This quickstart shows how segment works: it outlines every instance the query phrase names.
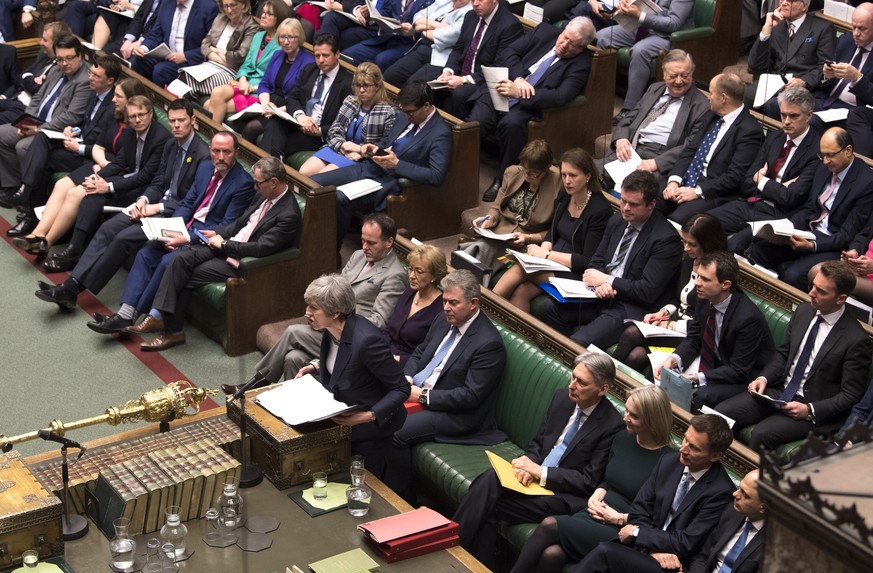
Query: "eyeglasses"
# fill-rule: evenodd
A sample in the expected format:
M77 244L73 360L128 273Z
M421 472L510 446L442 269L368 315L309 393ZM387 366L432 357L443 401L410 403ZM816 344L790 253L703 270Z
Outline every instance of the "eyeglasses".
M106 76L102 74L97 73L95 70L91 69L88 73L89 77L93 77L103 79L105 79Z
M75 55L73 56L67 56L65 57L57 56L56 59L58 63L70 63L74 61L79 58L80 58L80 55Z
M147 118L151 113L152 112L145 112L147 113L129 114L128 115L128 119L131 121L136 121Z
M847 149L848 145L847 145L834 152L827 153L823 152L817 153L819 160L829 159L833 159L842 152Z
M375 84L370 84L354 83L353 86L356 89L369 89L375 87Z
M419 107L412 108L402 109L404 108L399 108L402 113L407 116L410 116L414 114L423 108L425 106L417 106Z
M524 175L536 179L541 177L546 173L543 171L535 171L525 168L524 166L520 166L522 171Z
M288 42L294 40L298 40L299 36L295 35L279 35L278 37L278 41L281 42Z
M241 5L243 4L234 2L235 3L226 3L221 5L222 9L226 11L243 6Z
M260 188L260 186L272 180L274 178L272 178L268 179L259 181L255 179L253 179L254 185L255 187Z

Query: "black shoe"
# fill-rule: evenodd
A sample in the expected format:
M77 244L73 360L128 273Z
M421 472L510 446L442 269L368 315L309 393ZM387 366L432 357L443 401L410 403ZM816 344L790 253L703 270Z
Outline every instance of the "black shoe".
M45 260L49 253L50 247L47 242L45 238L39 238L38 242L31 248L30 252L36 255L34 261L35 264L41 264Z
M244 386L253 382L254 382L248 390L251 390L265 386L271 383L259 371L249 381L244 384L237 385L223 384L220 387L223 393L228 396L233 396Z
M44 237L36 237L38 236L30 237L22 236L20 237L15 237L12 242L14 246L22 250L31 254L36 254L38 251L38 246L41 241L45 240Z
M71 270L75 267L77 261L73 260L67 260L52 256L43 263L43 269L49 273L56 273L67 272Z
M63 249L59 252L53 254L51 258L62 261L69 261L75 264L81 256L83 251L81 247L74 245L70 243Z
M12 201L12 196L19 190L15 188L5 188L0 190L0 207L10 209L15 207Z
M618 125L631 111L627 109L622 109L612 120L612 126L614 127Z
M98 323L98 324L103 322L107 319L111 317L113 315L106 315L98 312L94 312L92 315L93 320L92 322Z
M61 310L71 310L76 307L76 300L77 296L61 285L56 286L52 286L48 289L36 291L35 295L41 300L57 304ZM46 283L41 283L40 286L47 286Z
M55 287L60 287L63 285L61 284L55 284L44 282L46 281L39 280L38 282L38 286L40 291L47 291Z
M20 189L13 194L10 199L14 206L22 206L27 205L30 199L31 191L30 186L22 185Z
M89 321L87 324L88 328L100 334L107 334L122 333L126 327L133 326L134 322L133 320L120 317L116 312L110 316L99 322L95 321Z
M6 235L13 238L22 237L32 232L39 222L31 212L26 214L20 214L18 218L15 226L7 230Z
M488 203L492 202L496 199L501 185L501 181L499 179L495 178L491 185L485 191L482 198L482 202Z

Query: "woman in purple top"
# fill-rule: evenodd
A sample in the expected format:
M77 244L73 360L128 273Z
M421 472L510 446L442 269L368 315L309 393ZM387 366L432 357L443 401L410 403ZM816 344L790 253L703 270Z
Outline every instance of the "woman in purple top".
M424 339L432 322L442 311L442 294L437 286L447 273L447 268L444 253L432 245L422 244L412 249L407 257L410 287L401 294L383 332L388 338L392 354L402 367L415 349Z

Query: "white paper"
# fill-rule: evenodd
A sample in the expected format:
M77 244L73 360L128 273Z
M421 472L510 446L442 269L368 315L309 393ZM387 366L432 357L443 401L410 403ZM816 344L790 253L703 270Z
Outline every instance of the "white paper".
M750 391L750 394L759 399L765 400L770 402L779 407L781 407L787 404L787 402L779 399L775 399L765 394L752 391Z
M529 2L525 4L523 15L523 18L530 20L538 24L543 22L544 8L534 5Z
M507 80L509 71L507 67L500 67L482 66L481 69L485 79L491 98L493 107L496 111L509 112L509 98L498 93L496 88L498 83L503 80Z
M548 282L552 284L564 298L569 298L578 299L582 298L589 299L597 299L594 289L593 289L580 280L569 279L556 277L550 277Z
M173 95L177 98L182 98L188 93L192 91L191 87L179 79L175 79L165 88L169 93Z
M513 239L514 237L513 233L496 233L488 229L481 228L474 225L473 228L474 232L483 237L503 241L508 241Z
M728 426L732 429L736 423L735 420L705 405L701 405L701 414L712 414L718 416L722 418L727 422Z
M435 80L432 80L426 83L434 90L441 89L447 89L449 86L448 82Z
M787 82L778 74L761 74L759 77L753 107L759 107L763 105L775 95Z
M173 238L179 236L189 237L184 219L180 217L173 217L169 218L161 217L148 217L140 220L142 224L142 229L144 233L149 240L155 240L163 242L168 242Z
M830 109L814 112L824 123L829 123L846 120L850 111L849 108L832 108Z
M323 2L307 0L307 1L303 3L309 4L320 8L323 10L328 10L327 3Z
M285 111L275 106L274 104L270 103L268 106L269 111L278 117L286 121L296 125L300 125L298 121L292 116Z
M129 10L117 11L107 7L102 6L98 6L98 9L103 10L110 13L127 18L133 18L135 13L133 10Z
M192 66L181 67L180 70L186 73L198 82L202 82L205 80L222 71L229 71L225 67L218 64L215 65L211 62L206 62Z
M851 20L855 7L843 2L837 2L833 0L824 0L824 15L831 17L851 25Z
M637 168L643 160L631 146L631 158L627 161L623 162L617 159L604 165L604 168L615 183L615 190L620 190L623 182L624 178L637 169Z
M32 98L32 96L26 92L24 91L20 91L16 99L19 101L26 107L29 105Z
M343 185L337 187L337 191L342 193L351 200L374 193L382 188L382 185L377 181L370 179L363 179Z
M164 59L173 52L170 49L163 41L160 45L152 49L145 53L146 56L150 56L161 59Z
M550 271L571 271L569 267L544 258L531 256L520 252L507 250L507 254L513 256L527 273L531 273L545 270Z
M46 135L49 139L62 141L67 139L63 132L49 129L41 128L40 131ZM76 137L72 139L78 142L82 142L82 137Z
M632 17L622 14L614 14L613 17L616 22L629 32L635 33L640 25L639 17ZM662 10L660 6L649 0L634 0L630 3L635 3L639 8L642 13L651 14L660 14Z
M332 393L327 390L318 380L308 374L300 378L286 381L277 385L273 389L260 393L256 398L256 402L274 415L290 425L295 425L327 419L341 413L357 408L357 406L346 404L335 399Z
M779 237L787 237L796 236L816 242L816 237L813 232L795 229L790 220L786 219L760 221L754 222L749 222L753 235L763 238L769 241L781 244L788 240L780 240Z
M473 264L477 265L481 265L481 261L468 253L461 250L457 250L452 253L459 255L458 256L467 260Z
M227 118L228 121L235 121L245 116L252 115L263 115L263 109L262 105L258 102L252 104L246 108L232 115Z
M659 337L671 337L684 338L687 334L652 324L647 323L635 320L631 320L638 328L643 336L646 338Z

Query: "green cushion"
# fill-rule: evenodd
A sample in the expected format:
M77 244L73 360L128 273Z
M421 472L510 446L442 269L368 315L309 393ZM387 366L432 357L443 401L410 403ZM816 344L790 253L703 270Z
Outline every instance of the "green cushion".
M302 166L314 153L313 151L301 151L286 157L285 162L294 169L299 171Z
M749 299L757 305L764 315L771 333L772 339L777 346L782 342L792 315L792 313L774 305L751 293L745 292Z

